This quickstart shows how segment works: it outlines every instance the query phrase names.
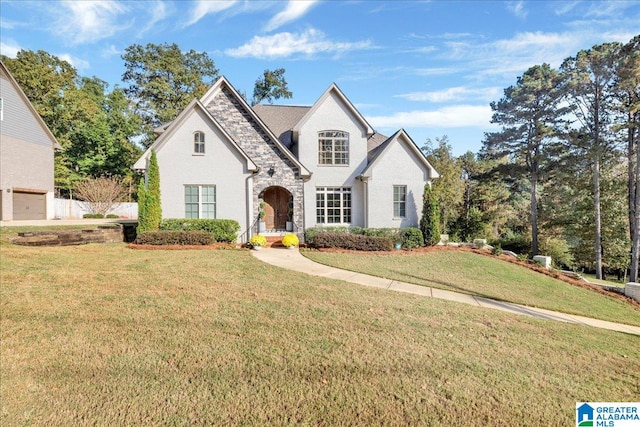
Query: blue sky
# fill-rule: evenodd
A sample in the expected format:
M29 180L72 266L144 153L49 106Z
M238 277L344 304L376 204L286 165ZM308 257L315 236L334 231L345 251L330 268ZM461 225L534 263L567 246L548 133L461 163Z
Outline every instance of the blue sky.
M82 75L99 77L113 85L120 84L125 67L120 55L130 44L177 43L182 50L206 51L219 69L237 89L251 96L254 83L265 69L285 68L288 85L295 97L277 102L292 105L310 105L335 81L376 130L388 135L403 127L420 147L427 139L448 135L455 154L479 150L484 132L492 130L490 102L499 100L504 88L516 83L517 77L530 67L545 62L557 68L565 58L599 43L614 41L626 42L640 32L640 1L348 1L221 1L46 1L40 2L0 0L0 52L13 58L19 49L44 50L71 62Z

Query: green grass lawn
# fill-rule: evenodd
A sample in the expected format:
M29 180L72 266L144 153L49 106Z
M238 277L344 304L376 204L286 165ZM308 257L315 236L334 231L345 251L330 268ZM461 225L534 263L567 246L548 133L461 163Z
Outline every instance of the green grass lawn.
M387 254L322 252L309 250L302 253L309 258L321 263L349 270L416 284L476 295L537 307L606 320L640 326L640 309L624 301L564 282L511 263L492 257L465 251L445 249L434 252L392 253Z
M124 244L39 248L13 246L6 242L11 233L3 229L0 238L0 426L134 425L407 425L460 426L495 425L570 425L575 422L575 401L637 401L640 397L640 337L593 328L529 318L465 305L374 289L291 272L261 263L244 250L145 251L128 249Z

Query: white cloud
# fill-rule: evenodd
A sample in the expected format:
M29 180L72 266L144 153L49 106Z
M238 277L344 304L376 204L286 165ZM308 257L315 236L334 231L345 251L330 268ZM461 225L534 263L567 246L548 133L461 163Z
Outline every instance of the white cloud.
M486 129L493 127L490 122L492 116L492 112L489 105L455 105L453 106L447 106L436 110L430 111L419 110L407 112L399 112L389 116L378 116L368 117L368 121L375 127L396 129L401 128L445 127L456 128L468 127Z
M310 29L302 33L293 33L285 32L276 34L269 36L255 36L247 43L237 48L228 49L224 52L231 57L279 58L286 57L297 54L301 54L309 56L320 53L326 53L341 54L348 51L367 49L373 48L371 41L347 42L335 42L326 39L325 35L320 30Z
M521 19L525 19L528 13L524 6L524 1L522 0L518 0L520 1L511 1L507 3L507 9L517 17Z
M116 48L114 44L110 45L105 49L103 51L101 55L103 57L109 57L119 55L121 54L121 51Z
M214 14L228 9L232 7L238 0L219 0L215 1L207 0L200 0L196 2L195 7L191 9L190 16L188 20L184 25L186 27L194 24L204 17L209 14Z
M474 99L479 100L491 101L500 96L502 89L498 87L477 88L461 87L452 87L440 91L416 92L398 95L395 96L401 98L411 101L425 101L437 103Z
M11 40L7 40L8 43L3 42L5 41L0 42L0 54L8 57L15 58L17 54L22 48L13 41Z
M61 8L57 6L51 8L57 16L53 28L62 36L69 39L72 44L77 44L90 43L107 38L130 26L130 23L122 24L122 16L129 10L121 2L113 1L67 1L60 3Z
M2 17L0 17L0 28L3 29L13 29L18 25L16 22L7 20Z
M83 71L89 69L90 65L88 61L75 57L67 53L60 54L54 54L60 59L66 61L69 63L79 71Z
M265 27L265 31L272 31L289 22L296 20L308 12L317 2L317 0L289 0L285 9L277 14L269 21Z
M146 24L138 33L138 37L140 37L148 31L154 28L158 22L163 20L170 14L168 5L169 3L160 0L156 0L153 5L150 9L150 14L151 16L145 20ZM145 3L145 8L145 10L149 10L149 7L146 7L149 3Z

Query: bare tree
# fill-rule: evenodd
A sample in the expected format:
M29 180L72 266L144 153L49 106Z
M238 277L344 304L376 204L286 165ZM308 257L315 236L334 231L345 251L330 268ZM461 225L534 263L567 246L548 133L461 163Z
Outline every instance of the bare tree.
M79 199L87 202L90 213L105 215L111 210L115 208L126 198L128 193L126 187L118 177L101 177L94 179L87 179L78 183L76 187L76 194Z

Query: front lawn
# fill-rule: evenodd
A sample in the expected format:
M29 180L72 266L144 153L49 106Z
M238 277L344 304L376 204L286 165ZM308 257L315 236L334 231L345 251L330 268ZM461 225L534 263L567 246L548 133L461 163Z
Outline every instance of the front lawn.
M640 326L640 308L636 305L555 279L520 266L489 256L481 255L468 251L443 248L432 252L375 253L302 251L304 255L317 262L336 267L377 276L436 288L481 296L516 303L611 321Z
M0 425L7 427L29 425L383 425L387 426L570 425L575 422L575 401L637 401L640 394L640 337L588 327L541 320L444 301L369 288L282 270L260 262L244 250L130 250L123 244L96 244L73 247L32 248L7 245L8 232L2 229L0 307Z

